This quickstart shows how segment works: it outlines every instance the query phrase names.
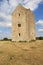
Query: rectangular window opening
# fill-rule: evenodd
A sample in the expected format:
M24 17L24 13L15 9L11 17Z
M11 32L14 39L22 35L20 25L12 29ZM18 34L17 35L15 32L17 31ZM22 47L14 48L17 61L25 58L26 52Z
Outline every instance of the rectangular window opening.
M20 37L20 32L19 35Z
M21 24L18 24L18 27L21 27Z

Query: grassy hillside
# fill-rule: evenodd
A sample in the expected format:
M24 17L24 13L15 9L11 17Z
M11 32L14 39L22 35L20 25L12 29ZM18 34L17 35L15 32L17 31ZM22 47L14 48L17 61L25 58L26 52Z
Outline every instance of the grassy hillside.
M0 41L0 65L43 65L43 39L42 41L40 40L36 40L38 41L25 42L18 42L4 41Z

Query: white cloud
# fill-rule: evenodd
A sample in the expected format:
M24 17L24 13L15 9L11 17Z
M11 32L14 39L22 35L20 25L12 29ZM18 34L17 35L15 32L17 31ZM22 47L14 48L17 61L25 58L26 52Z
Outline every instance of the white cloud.
M43 0L10 0L10 3L13 8L16 7L20 2L25 8L29 9L29 8L33 11L38 8L40 2L43 2Z
M43 32L43 29L38 29L39 32Z
M8 0L4 0L1 5L0 10L2 12L3 12L7 14L11 13L12 10L16 8L14 7L16 7L18 3L17 0L9 0L9 5L7 1Z
M43 36L43 28L39 28L37 32L36 33L36 37Z
M10 0L10 3L12 7L15 6L17 6L18 2L17 0Z
M0 29L0 34L2 32Z
M11 15L8 15L2 12L0 12L0 17L4 17L6 19L11 21Z
M33 11L38 8L40 2L42 2L42 0L29 0L25 5L26 8L28 9L29 8Z
M5 12L7 12L9 8L9 6L7 0L2 1L3 4L1 4L0 11Z
M8 14L12 12L13 12L13 11L20 2L25 8L29 9L29 8L33 11L38 8L40 2L42 2L43 0L9 0L9 3L11 4L8 4L7 0L4 0L0 8L0 11ZM24 6L24 4L25 4L25 5Z
M0 26L5 27L11 27L11 22L12 18L11 15L8 15L4 13L0 12L0 17L4 19L3 21L0 21Z
M39 20L39 21L35 23L38 24L43 25L43 20Z
M40 20L36 22L37 28L37 30L36 35L39 36L43 36L43 20Z
M0 26L5 27L11 27L12 26L11 22L0 22Z

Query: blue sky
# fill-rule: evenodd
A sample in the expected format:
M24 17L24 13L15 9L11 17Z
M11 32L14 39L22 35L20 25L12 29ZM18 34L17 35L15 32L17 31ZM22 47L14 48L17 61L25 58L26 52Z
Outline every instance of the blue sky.
M29 9L29 7L31 11L33 11L35 18L36 32L36 36L43 36L43 0L0 0L0 39L1 39L5 37L12 38L12 12L15 10L19 3L21 3L25 8Z

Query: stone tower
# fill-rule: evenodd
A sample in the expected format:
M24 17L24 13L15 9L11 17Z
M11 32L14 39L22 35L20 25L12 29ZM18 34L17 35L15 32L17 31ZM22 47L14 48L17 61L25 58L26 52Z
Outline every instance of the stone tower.
M29 9L24 8L20 3L16 8L14 12L12 14L12 41L26 41L35 40L35 22L33 12Z

